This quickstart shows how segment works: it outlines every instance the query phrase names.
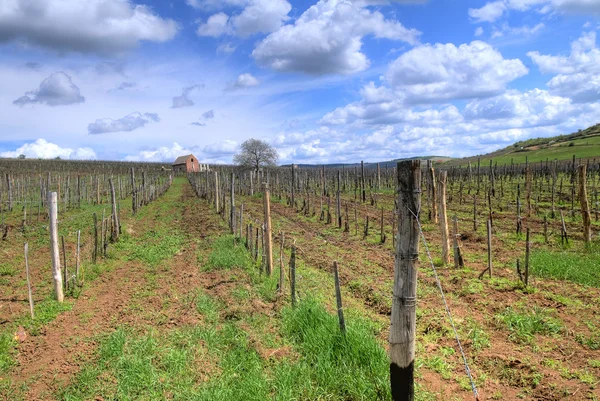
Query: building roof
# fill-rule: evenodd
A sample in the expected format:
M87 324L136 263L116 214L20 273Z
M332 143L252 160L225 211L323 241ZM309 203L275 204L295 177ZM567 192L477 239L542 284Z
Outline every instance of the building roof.
M177 158L173 164L174 165L185 164L187 160L190 156L194 156L191 154L183 156L181 156L177 157Z

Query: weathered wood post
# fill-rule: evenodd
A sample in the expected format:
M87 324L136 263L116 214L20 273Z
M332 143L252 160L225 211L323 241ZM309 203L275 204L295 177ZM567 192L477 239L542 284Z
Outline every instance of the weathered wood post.
M581 211L583 222L583 235L585 243L588 244L591 242L591 215L588 202L586 185L587 181L587 169L585 164L579 165L579 195L581 207Z
M447 171L440 171L439 176L439 221L442 239L442 260L444 264L449 263L451 258L450 251L450 242L448 224L446 206L446 193ZM432 202L435 203L435 200Z
M92 260L93 264L96 264L97 260L98 252L98 242L99 244L98 235L97 215L94 211L93 215L94 233L94 246L92 256Z
M291 207L295 209L295 202L296 172L296 165L292 163L291 170Z
M333 261L333 266L334 282L335 286L336 300L338 316L339 323L341 332L344 334L346 333L345 321L344 317L342 301L341 290L339 281L338 266L337 261Z
M417 264L419 248L419 225L417 212L420 210L421 196L420 186L421 178L420 160L401 161L397 163L398 203L398 239L396 247L395 269L390 332L389 336L390 372L392 399L396 401L414 401L414 366L416 323Z
M231 172L231 176L230 197L230 214L229 218L230 222L230 228L231 232L235 237L236 229L236 222L235 193L235 176L234 172Z
M109 183L111 195L112 211L112 220L113 224L112 227L111 238L113 242L117 242L119 235L119 219L117 210L117 206L116 195L112 178L113 177L109 178Z
M272 240L271 214L270 205L270 194L269 185L266 181L264 184L264 208L265 230L265 245L264 249L266 253L266 271L267 277L271 275L273 267Z
M525 264L525 270L524 285L526 286L528 285L529 273L530 253L530 229L529 226L526 230L526 243Z
M284 270L284 263L283 258L284 252L283 254L284 248L285 236L283 231L281 231L280 234L280 243L279 262L280 268L279 275L280 273L279 280L279 292L281 296L285 293L284 284L285 275Z
M296 248L294 243L291 249L291 255L289 264L290 266L290 275L291 295L291 299L292 307L296 307Z
M431 210L430 220L435 224L439 223L438 222L438 218L436 198L437 198L436 193L436 184L434 168L431 160L427 160L428 170L428 175L430 186L429 196L430 200Z
M361 159L361 182L362 200L363 204L366 200L366 191L365 178L364 167L364 163Z
M50 227L50 246L52 263L54 288L56 300L61 303L64 301L63 287L60 263L60 257L58 241L57 202L57 192L48 192L48 197L47 202L49 207Z
M338 228L340 228L341 230L342 224L341 204L340 189L341 173L338 169L337 180L336 203L336 207Z
M6 174L7 187L8 197L8 211L11 212L13 208L13 200L12 187L12 183L11 176L8 174Z
M455 214L453 217L453 237L454 259L454 268L464 267L464 261L460 249L458 235L459 237L458 230L458 219Z
M215 207L217 215L220 211L219 198L219 179L218 172L216 171L214 172L215 184Z
M133 214L136 214L137 210L137 190L135 180L135 174L134 167L131 167L130 172L130 176L132 188L132 210Z
M28 256L28 243L24 243L24 253L26 269L26 275L28 290L28 297L30 310L31 318L34 319L34 305L33 301L31 284L29 271Z

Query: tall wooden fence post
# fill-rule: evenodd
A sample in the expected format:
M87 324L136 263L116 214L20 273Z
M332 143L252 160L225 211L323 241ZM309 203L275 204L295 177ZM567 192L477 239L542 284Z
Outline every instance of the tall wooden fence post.
M586 172L587 168L585 164L579 165L579 195L581 207L581 211L583 222L583 235L585 243L588 244L591 242L592 235L591 234L591 215L588 201L587 197L586 180L587 176Z
M50 221L50 242L54 287L56 300L61 303L64 301L63 286L60 263L60 257L58 241L57 202L57 192L48 192L48 201Z
M334 283L335 287L336 299L337 308L339 324L341 332L344 334L346 333L345 321L344 317L342 300L341 291L339 280L339 276L338 267L337 261L333 261L333 265Z
M117 210L117 206L116 195L114 186L112 178L109 178L109 182L111 195L112 211L112 220L113 224L111 233L112 241L114 242L118 241L119 233L119 219Z
M266 263L266 272L267 276L271 275L273 267L272 240L271 216L270 205L270 192L268 183L264 183L264 208L265 230L265 241Z
M24 243L24 253L26 269L26 275L28 290L28 296L30 311L31 318L34 319L34 304L32 294L32 290L29 271L28 256L28 243Z
M419 225L417 213L420 209L421 197L420 187L421 179L421 171L420 160L401 161L397 163L398 201L398 239L396 247L395 269L390 332L389 336L390 372L392 399L396 401L414 401L414 366L416 323L417 264L419 248Z
M448 223L446 207L446 193L447 171L440 171L439 176L439 222L441 231L442 241L442 260L444 264L449 263L451 258L450 251L450 241ZM435 200L432 201L435 203Z

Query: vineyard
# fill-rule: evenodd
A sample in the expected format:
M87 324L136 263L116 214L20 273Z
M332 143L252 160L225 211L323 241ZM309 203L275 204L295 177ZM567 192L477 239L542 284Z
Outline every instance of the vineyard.
M158 164L0 159L0 399L14 400L391 400L389 348L397 346L389 322L412 294L397 302L398 271L404 262L416 264L415 399L424 400L554 400L600 400L600 244L599 161L574 157L565 161L492 159L473 160L465 165L420 163L400 162L394 167L365 164L340 168L284 166L256 171L229 166L211 166L211 171L177 176Z

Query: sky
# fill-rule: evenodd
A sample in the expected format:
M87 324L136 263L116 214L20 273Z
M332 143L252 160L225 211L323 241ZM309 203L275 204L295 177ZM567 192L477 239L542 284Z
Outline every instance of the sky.
M192 153L205 163L230 163L244 140L254 137L268 142L278 150L280 163L371 162L425 155L461 157L486 153L529 138L571 133L600 122L600 49L596 35L600 28L600 0L110 0L1 0L0 5L0 157L130 160L172 162L177 156Z

